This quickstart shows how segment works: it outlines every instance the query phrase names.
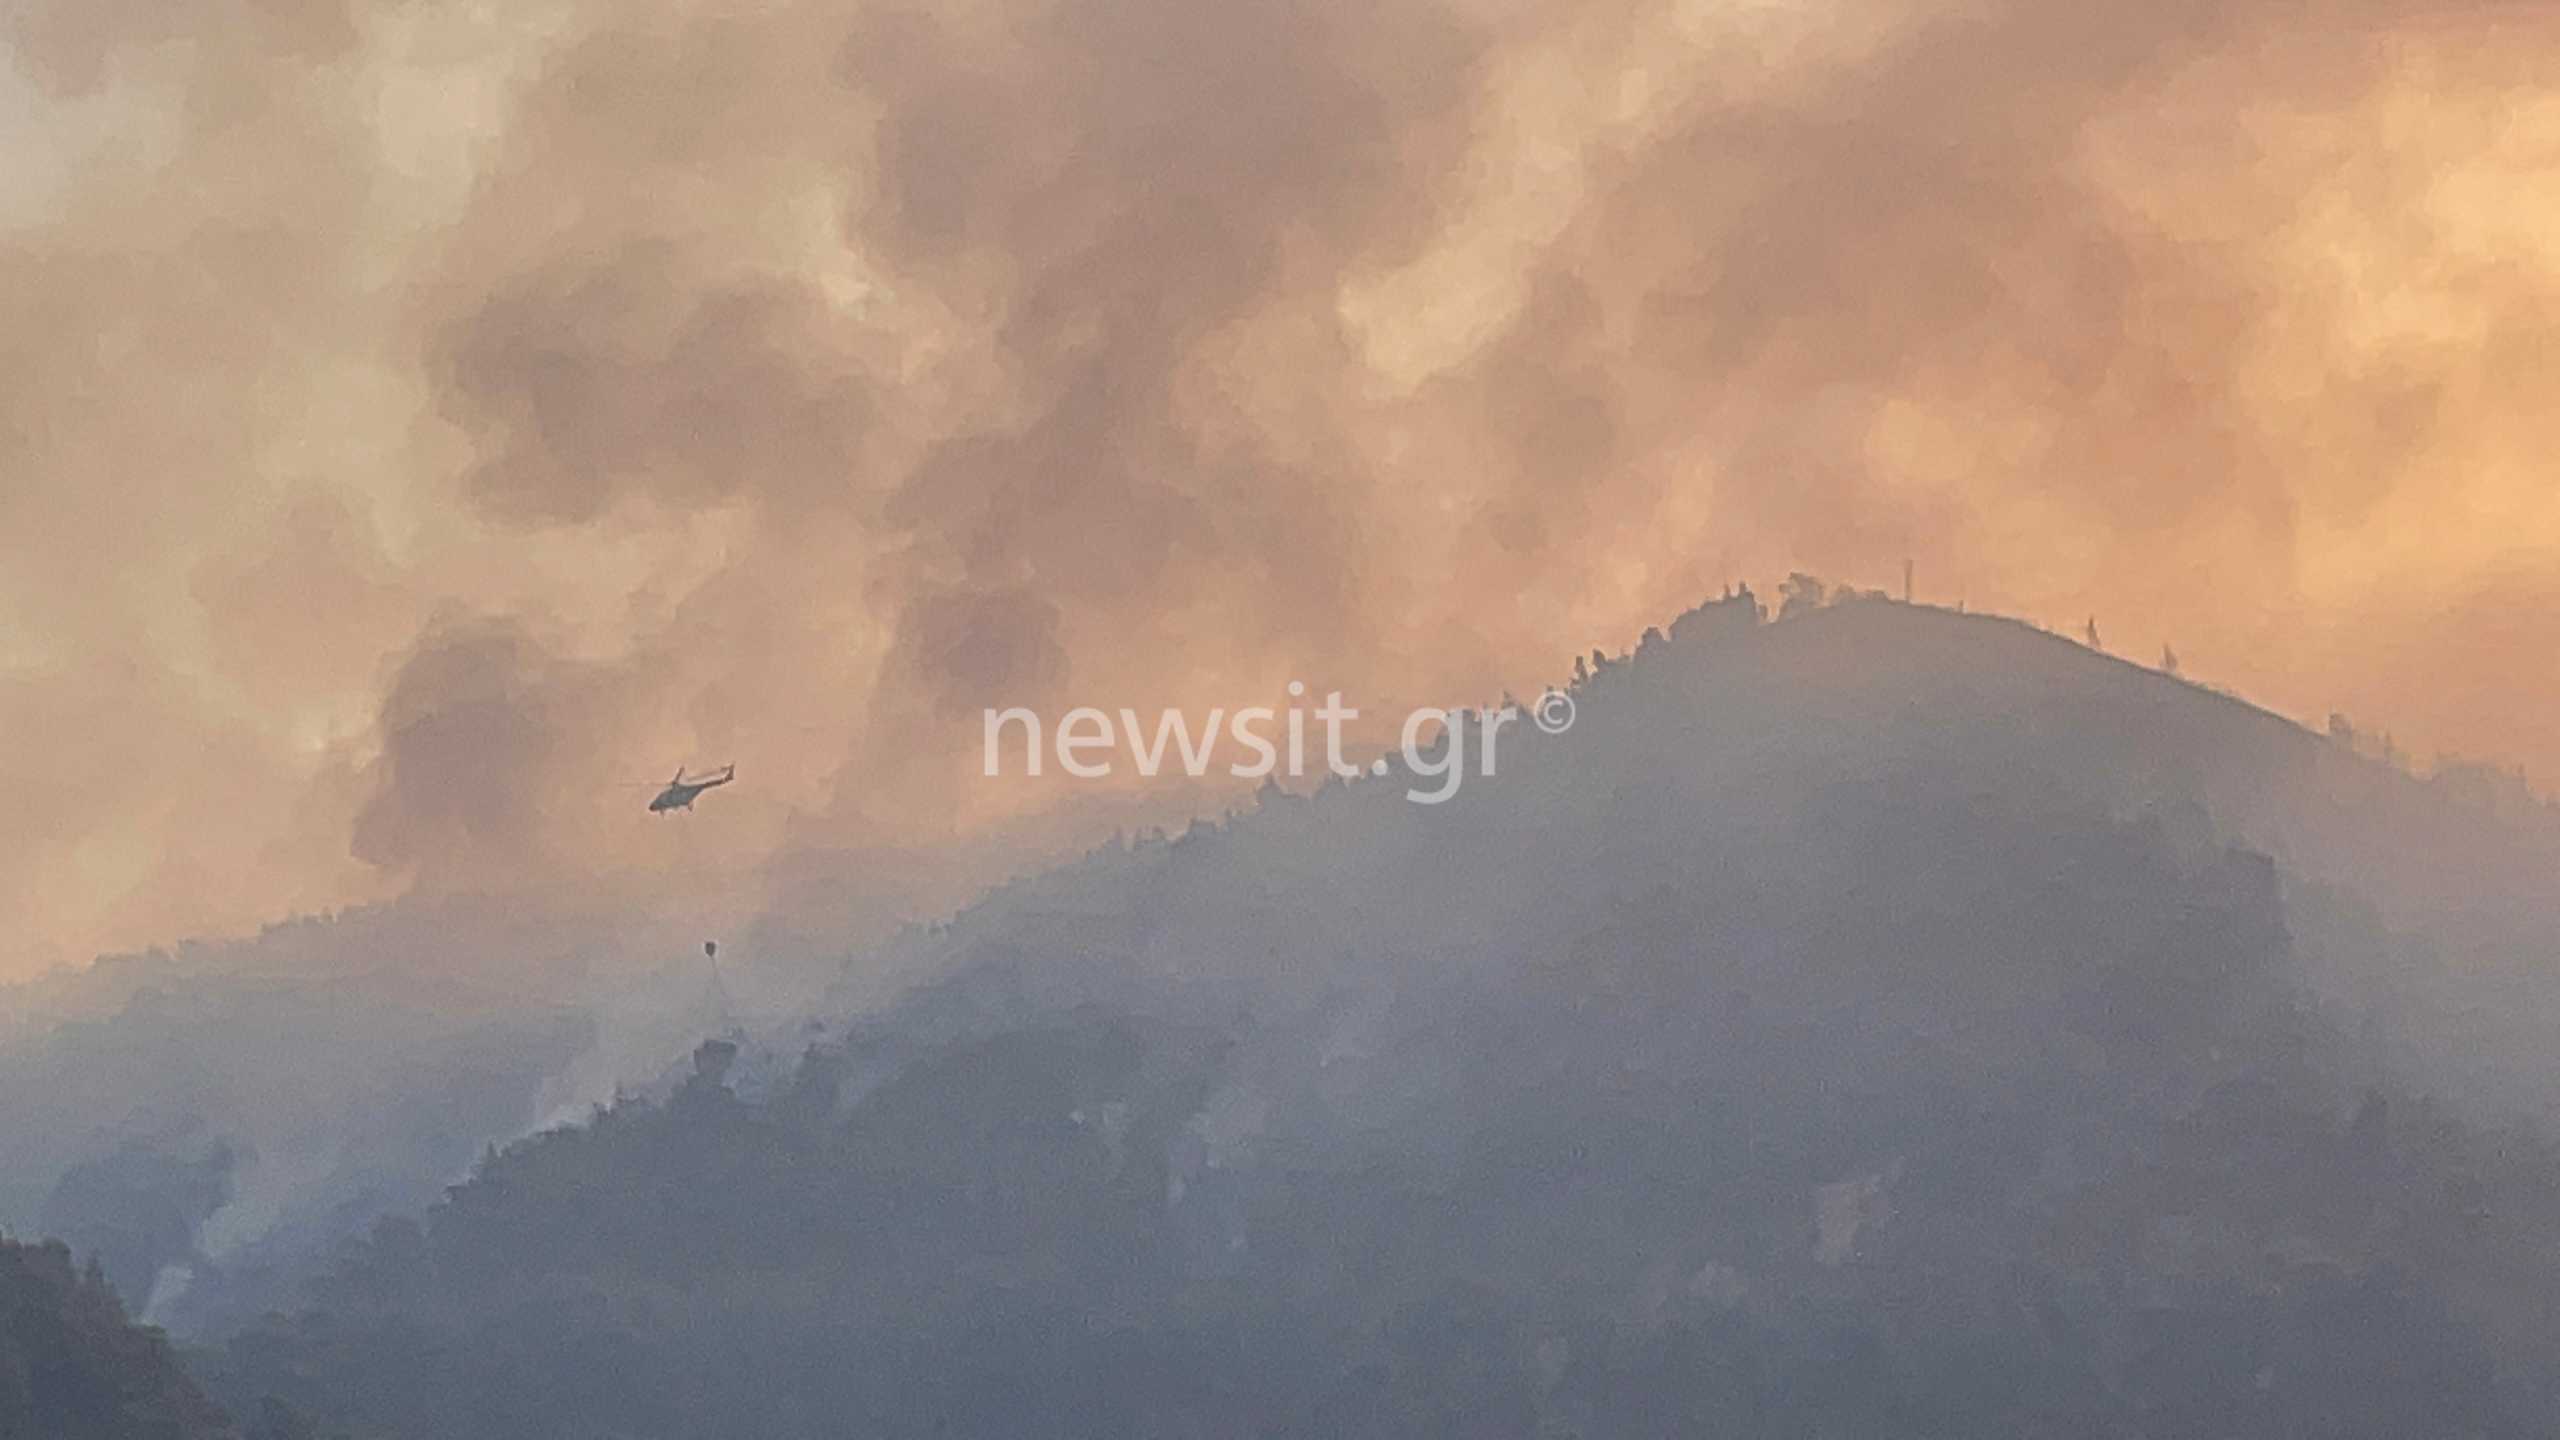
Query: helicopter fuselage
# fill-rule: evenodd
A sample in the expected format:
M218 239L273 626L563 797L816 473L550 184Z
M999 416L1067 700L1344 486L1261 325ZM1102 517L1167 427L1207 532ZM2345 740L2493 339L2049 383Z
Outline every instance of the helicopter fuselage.
M718 774L691 781L683 780L680 770L677 777L650 802L649 809L652 813L664 813L679 810L689 810L697 798L705 791L730 782L734 777L735 766L731 766Z

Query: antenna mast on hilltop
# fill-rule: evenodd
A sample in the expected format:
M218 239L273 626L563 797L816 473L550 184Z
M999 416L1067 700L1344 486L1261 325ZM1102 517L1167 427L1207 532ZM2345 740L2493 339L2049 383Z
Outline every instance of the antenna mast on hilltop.
M1912 558L1906 557L1903 569L1903 602L1907 605L1913 603L1914 591L1914 568Z

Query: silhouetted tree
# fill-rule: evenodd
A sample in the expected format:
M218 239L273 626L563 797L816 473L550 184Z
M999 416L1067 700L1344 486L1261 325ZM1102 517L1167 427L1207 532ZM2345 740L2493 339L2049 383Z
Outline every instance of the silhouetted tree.
M1823 580L1803 572L1793 572L1780 584L1781 603L1779 613L1781 619L1797 615L1821 608L1828 600L1828 588Z

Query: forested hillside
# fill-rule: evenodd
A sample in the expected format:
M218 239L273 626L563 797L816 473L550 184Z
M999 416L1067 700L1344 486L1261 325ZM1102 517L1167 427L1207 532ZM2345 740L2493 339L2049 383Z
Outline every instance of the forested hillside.
M1337 785L1013 886L887 958L934 977L888 1009L696 1051L681 1085L497 1152L435 1209L382 1221L296 1313L238 1335L207 1369L223 1396L283 1399L368 1437L1088 1435L2527 1436L2560 1416L2560 1155L2530 1109L2552 1082L2524 1037L2550 1005L2548 904L2530 884L2552 841L2548 812L2484 809L2233 701L2023 628L1862 600L1767 624L1746 595L1590 669L1569 735L1511 731L1503 770L1441 807L1409 805L1395 779ZM2429 906L2461 869L2464 907Z
M0 1436L10 1440L226 1440L235 1432L179 1367L159 1331L133 1326L98 1268L76 1266L69 1250L59 1244L28 1245L0 1239Z

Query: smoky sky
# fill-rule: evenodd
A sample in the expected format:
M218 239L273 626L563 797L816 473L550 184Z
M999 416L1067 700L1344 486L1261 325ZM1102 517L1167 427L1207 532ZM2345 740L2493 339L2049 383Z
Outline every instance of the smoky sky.
M2560 357L2560 25L2541 7L2479 3L1864 3L1062 0L827 5L28 0L0 23L0 818L0 894L19 921L0 973L420 889L475 893L852 846L929 852L1090 798L978 776L979 708L1272 704L1293 679L1380 711L1528 691L1733 581L1807 571L1971 605L2068 625L2312 720L2341 709L2411 752L2560 766L2560 732L2540 709L2560 635L2560 495L2540 475ZM675 831L636 812L675 764L736 762L744 780Z

